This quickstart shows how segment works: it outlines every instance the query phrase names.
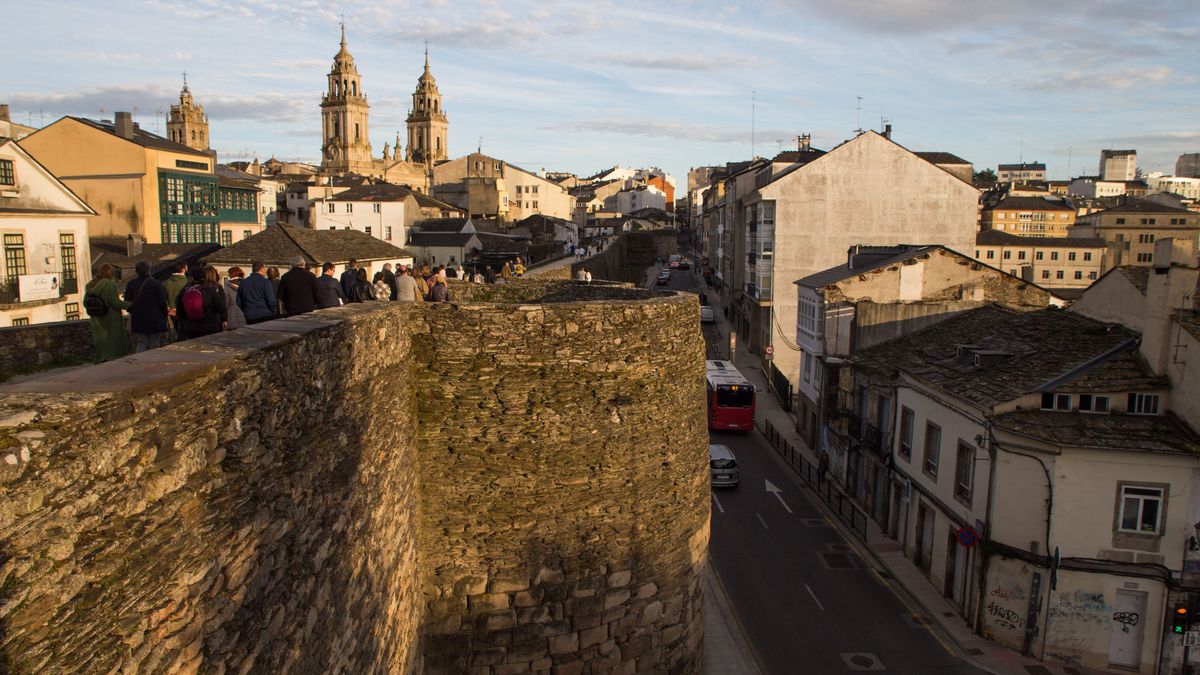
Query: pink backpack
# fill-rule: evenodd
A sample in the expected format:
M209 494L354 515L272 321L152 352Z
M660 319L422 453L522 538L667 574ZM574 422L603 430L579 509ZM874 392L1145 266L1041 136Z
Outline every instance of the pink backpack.
M202 293L197 285L193 285L184 290L180 298L180 304L183 308L186 319L193 321L198 321L204 319L204 299Z

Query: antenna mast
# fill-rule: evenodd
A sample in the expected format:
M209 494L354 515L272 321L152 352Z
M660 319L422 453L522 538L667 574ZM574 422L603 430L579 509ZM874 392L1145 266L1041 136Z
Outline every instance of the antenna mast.
M756 140L755 136L756 130L756 91L752 89L752 124L751 143L752 147L751 158L753 160L755 156Z
M857 101L856 108L856 135L861 135L864 131L861 126L861 114L863 97L859 96L856 96Z

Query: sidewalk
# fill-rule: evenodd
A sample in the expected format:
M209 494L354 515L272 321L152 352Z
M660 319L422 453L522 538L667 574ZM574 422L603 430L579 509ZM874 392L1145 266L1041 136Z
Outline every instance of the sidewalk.
M839 516L802 481L797 474L796 485L809 496L811 502L826 513L827 520L842 531L846 540L858 550L860 556L901 599L913 612L915 620L929 623L942 642L964 660L985 671L999 675L1099 675L1099 671L1029 658L974 634L955 608L929 581L922 571L905 556L900 543L887 537L873 520L867 520L865 543L860 534L853 532ZM736 367L760 392L756 399L756 425L760 433L765 431L766 422L810 464L816 464L816 456L795 431L794 417L782 408L774 393L769 391L767 379L762 370L760 357L746 351L744 341L739 340L734 360ZM725 319L719 293L709 292L708 299L713 308L720 335L727 340L731 324ZM794 468L774 453L773 458L790 469ZM701 281L701 291L707 290Z

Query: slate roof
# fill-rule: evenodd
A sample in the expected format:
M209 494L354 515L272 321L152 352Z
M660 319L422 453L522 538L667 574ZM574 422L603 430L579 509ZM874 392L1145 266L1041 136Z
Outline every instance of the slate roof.
M451 233L460 233L471 219L459 217L461 218L433 218L420 220L413 223L413 227L422 232L430 233L434 232Z
M915 151L912 153L933 164L943 164L966 165L972 164L970 162L955 155L949 152L931 151Z
M1142 295L1146 295L1148 284L1148 280L1151 268L1143 266L1123 266L1114 270L1126 277Z
M428 247L432 246L445 247L466 247L474 240L479 241L477 235L473 233L467 233L432 231L410 232L408 245L416 247Z
M515 255L525 255L529 247L529 242L527 239L511 237L501 234L486 232L478 232L477 235L485 251L492 253L503 253Z
M355 230L316 230L285 225L275 225L213 253L207 257L206 262L226 264L247 264L252 261L261 261L269 265L290 265L290 260L296 256L301 256L311 265L328 261L342 263L352 259L363 261L411 257L411 253L366 233Z
M151 264L151 274L156 276L159 272L170 268L177 260L193 261L204 257L220 249L220 245L215 243L143 244L141 253L132 257L127 254L127 240L123 237L91 237L89 243L93 266L102 263L108 263L123 269L133 268L139 262L144 260Z
M976 240L977 245L1031 246L1040 247L1073 248L1104 248L1108 245L1105 240L1101 238L1067 237L1030 237L1014 235L1009 233L991 229L985 229L977 233Z
M413 192L412 194L416 199L419 207L424 208L436 208L441 210L462 211L462 209L454 205L420 192Z
M131 140L118 137L143 147L151 148L185 154L197 155L207 158L213 158L209 154L169 140L165 138L146 131L135 124ZM80 117L67 116L71 119L93 128L116 136L114 123L110 121L98 121Z
M826 154L825 151L817 149L810 149L805 151L799 150L795 150L783 151L777 154L771 161L777 163L781 162L796 163L808 163Z
M994 204L987 207L983 210L1048 211L1061 211L1074 212L1074 208L1063 200L1033 196L1007 196Z
M917 257L943 247L936 245L902 245L898 246L861 247L861 252L855 255L855 268L849 267L849 262L810 275L793 282L797 285L815 288L822 288L876 269Z
M1142 199L1126 199L1123 202L1102 211L1095 212L1089 215L1094 216L1100 214L1137 213L1161 213L1192 214L1187 209L1170 206L1155 202Z
M1000 171L1045 171L1047 166L1043 163L1017 163L1015 164L999 164L997 170Z
M989 407L1037 391L1057 381L1057 387L1067 392L1076 387L1097 387L1102 379L1111 385L1117 373L1124 372L1130 379L1128 388L1146 388L1150 382L1159 382L1137 356L1134 362L1122 361L1124 353L1136 349L1136 334L1118 325L1101 323L1082 315L1057 309L1018 312L992 305L970 311L926 329L863 351L856 361L863 367L881 372L900 370L933 387L984 407ZM962 345L977 350L992 350L1006 355L976 367L971 349L958 350ZM1079 368L1104 368L1091 375ZM1113 365L1096 361L1107 355Z
M1058 444L1094 448L1193 453L1200 453L1200 444L1192 432L1171 415L1159 415L1095 414L1033 410L1023 410L989 417L996 426L1047 440Z
M386 202L403 201L414 194L411 190L398 185L387 183L377 183L373 184L362 184L331 196L327 201L358 202Z

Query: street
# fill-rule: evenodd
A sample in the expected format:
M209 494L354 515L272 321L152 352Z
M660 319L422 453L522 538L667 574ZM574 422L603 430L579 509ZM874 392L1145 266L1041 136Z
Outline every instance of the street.
M982 673L955 656L951 642L937 634L889 586L890 582L865 563L846 539L822 514L757 431L748 433L712 432L710 441L730 446L741 467L741 482L738 488L714 488L709 555L763 671L772 674L880 671L907 673ZM674 271L668 289L697 291L698 280L692 271ZM711 341L720 331L706 325L705 336ZM727 343L720 346L723 357ZM761 391L760 398L772 395Z

